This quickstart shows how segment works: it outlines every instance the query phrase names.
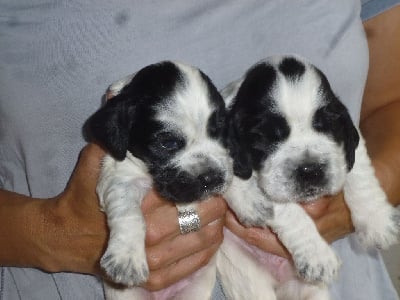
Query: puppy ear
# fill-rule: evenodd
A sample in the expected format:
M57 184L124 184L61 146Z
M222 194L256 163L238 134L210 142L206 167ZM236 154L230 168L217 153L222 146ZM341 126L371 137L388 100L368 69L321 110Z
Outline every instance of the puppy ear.
M230 155L233 160L233 169L234 175L239 177L243 179L249 179L252 174L252 166L251 159L249 151L246 146L245 142L241 138L237 126L238 122L232 121L231 122L232 118L229 118L227 123L228 127L226 137L226 143L229 150Z
M336 141L344 143L344 147L345 155L348 171L352 170L355 160L355 149L357 148L360 138L357 130L346 107L334 93L326 76L319 69L315 68L321 79L320 92L323 97L325 102L328 103L325 107L320 108L316 113L315 124L319 124L317 130L331 133Z
M345 154L348 170L349 171L351 170L354 164L355 160L355 151L359 143L360 138L359 135L358 131L354 125L352 120L347 110L348 109L345 109L345 113L342 114L341 119L344 125L346 134L345 135L344 142L344 146Z
M348 172L352 169L355 161L355 151L358 145L359 141L359 135L357 130L346 107L344 105L336 96L333 96L331 101L328 107L329 114L332 116L333 115L332 119L336 119L335 124L333 127L334 131L333 132L334 137L338 140L341 140L343 143Z
M357 148L359 141L359 135L357 130L353 123L353 122L347 109L339 99L332 94L329 99L327 105L317 110L313 122L314 128L322 132L330 134L336 142L343 144L348 171L352 170L355 160L355 149Z
M104 106L91 116L87 122L87 126L90 139L104 147L115 159L122 160L126 157L126 153L129 145L129 136L135 113L135 105L132 105L133 101L129 101L124 94L119 94L106 102Z

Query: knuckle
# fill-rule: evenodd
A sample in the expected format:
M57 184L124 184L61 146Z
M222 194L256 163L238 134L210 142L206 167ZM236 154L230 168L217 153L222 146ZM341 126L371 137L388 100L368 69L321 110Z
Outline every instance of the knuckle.
M226 213L227 209L227 205L225 201L222 197L216 197L214 202L215 206L215 210L222 215L224 215Z
M207 265L216 252L218 248L219 247L214 246L209 248L205 251L202 252L199 258L199 267L203 267Z
M160 268L161 266L162 268L162 264L163 258L162 260L162 255L159 254L161 253L155 254L149 254L148 252L147 259L148 265L151 270L155 270Z
M254 230L250 229L247 229L245 232L245 236L244 238L249 244L257 246L258 245L260 240L260 236L258 232Z
M145 285L145 288L149 290L150 291L157 291L163 289L165 286L164 282L163 277L157 274L151 274L148 280Z
M156 228L153 226L149 225L147 226L146 235L146 242L148 245L152 245L156 244L160 241L161 237L161 231Z
M223 229L222 225L214 224L212 225L206 226L204 229L203 236L204 234L204 242L211 244L219 243L223 238Z

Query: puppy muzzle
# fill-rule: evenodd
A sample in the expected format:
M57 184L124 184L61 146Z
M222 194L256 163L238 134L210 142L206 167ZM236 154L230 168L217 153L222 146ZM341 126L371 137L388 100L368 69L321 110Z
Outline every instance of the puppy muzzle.
M162 170L154 178L154 185L159 194L171 201L179 203L184 202L191 202L201 200L220 193L223 191L226 185L226 179L227 177L223 171L213 168L209 168L198 174L193 174L183 170L179 170L175 168L170 168Z

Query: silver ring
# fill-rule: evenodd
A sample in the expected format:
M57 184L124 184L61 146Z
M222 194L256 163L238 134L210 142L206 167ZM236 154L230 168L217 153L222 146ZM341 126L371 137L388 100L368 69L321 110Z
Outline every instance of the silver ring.
M178 211L178 220L181 234L187 234L187 233L199 231L201 226L200 219L198 214L194 209L190 209L188 210Z

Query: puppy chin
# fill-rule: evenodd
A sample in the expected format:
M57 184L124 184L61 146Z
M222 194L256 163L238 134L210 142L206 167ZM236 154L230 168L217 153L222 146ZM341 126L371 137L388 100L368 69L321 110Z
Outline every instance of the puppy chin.
M289 183L288 180L285 184L265 185L261 187L262 193L272 201L279 203L290 203L288 202L307 203L312 202L324 196L329 196L334 195L339 193L343 186L342 184L333 185L329 183L323 186L303 188L298 184L293 182Z

